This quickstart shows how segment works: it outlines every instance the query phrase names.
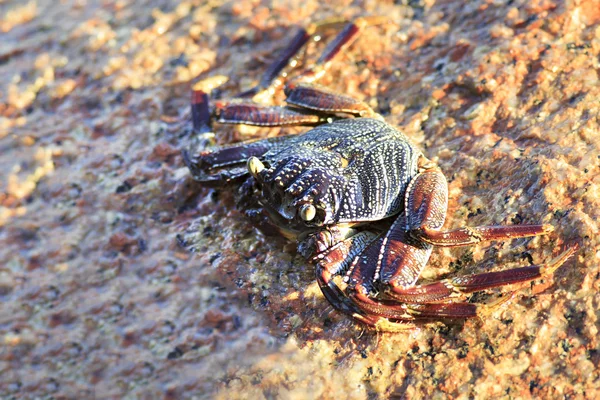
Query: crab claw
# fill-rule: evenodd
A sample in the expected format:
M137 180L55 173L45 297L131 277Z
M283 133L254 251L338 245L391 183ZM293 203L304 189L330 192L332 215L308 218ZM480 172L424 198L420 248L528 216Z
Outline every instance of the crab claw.
M305 221L309 221L313 220L316 215L316 207L311 204L305 204L300 208L299 213L300 217Z
M256 178L258 177L259 173L265 169L265 166L257 157L253 156L249 158L248 157L247 164L248 170L253 177Z

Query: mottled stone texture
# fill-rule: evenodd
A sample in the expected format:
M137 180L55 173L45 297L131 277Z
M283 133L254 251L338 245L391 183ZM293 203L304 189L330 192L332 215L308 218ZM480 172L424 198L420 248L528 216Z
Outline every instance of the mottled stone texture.
M600 10L599 1L446 1L384 2L260 1L21 1L0 1L0 397L109 398L371 398L395 396L402 398L593 398L599 396L600 245L597 233L600 216L599 86ZM236 208L231 190L198 189L183 166L179 150L189 132L187 117L190 86L199 80L215 83L231 78L218 89L223 97L251 87L300 25L331 16L350 18L365 15L389 15L391 23L367 29L351 49L337 58L321 83L365 101L405 132L431 158L437 161L449 179L450 205L446 227L502 223L550 223L557 228L552 236L434 252L425 279L545 262L567 245L577 241L582 249L548 281L524 287L515 300L483 321L421 329L411 333L377 335L331 310L314 283L313 271L284 241L261 237ZM222 142L289 131L217 127L217 141ZM313 60L323 44L309 47L307 56ZM477 296L477 301L493 300L499 291Z

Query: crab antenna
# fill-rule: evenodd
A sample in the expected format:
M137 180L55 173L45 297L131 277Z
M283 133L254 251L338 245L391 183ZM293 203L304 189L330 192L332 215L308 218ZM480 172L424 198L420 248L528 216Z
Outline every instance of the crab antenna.
M253 156L249 158L248 157L247 164L248 170L253 177L257 178L259 173L265 169L264 165L257 157Z

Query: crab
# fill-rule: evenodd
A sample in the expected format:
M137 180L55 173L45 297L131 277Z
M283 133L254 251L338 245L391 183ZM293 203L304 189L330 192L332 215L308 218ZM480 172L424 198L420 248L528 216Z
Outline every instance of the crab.
M554 230L550 224L532 224L467 227L450 230L443 230L448 204L448 185L444 174L402 132L390 125L366 103L317 85L313 82L325 73L333 57L344 50L366 26L385 23L382 17L365 17L349 22L334 20L314 24L300 31L267 71L258 85L228 101L216 101L214 107L209 107L209 93L197 89L192 96L192 118L194 131L201 135L212 132L212 122L275 127L298 125L315 127L305 133L244 142L195 152L184 150L183 157L194 179L207 186L239 184L241 196L249 207L246 213L264 232L277 232L298 243L298 252L315 265L316 279L324 296L334 308L358 321L385 331L409 330L420 323L462 320L486 315L512 296L505 296L492 303L471 303L466 296L478 291L550 277L577 249L573 246L548 263L445 279L429 283L420 283L419 278L435 246L450 247L472 245L483 241L500 240L546 235ZM298 60L299 51L310 41L333 29L343 27L316 62L290 80L289 73ZM247 99L260 93L272 91L283 86L287 106L265 106Z

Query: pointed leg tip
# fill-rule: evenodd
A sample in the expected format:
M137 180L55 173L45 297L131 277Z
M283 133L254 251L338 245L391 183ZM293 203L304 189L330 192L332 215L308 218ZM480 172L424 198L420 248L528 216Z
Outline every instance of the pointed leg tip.
M548 234L554 232L555 229L553 225L547 224L543 224L542 227L542 234Z
M546 276L551 275L561 266L575 254L579 249L579 245L575 242L560 254L549 262L544 266L543 265L543 270L542 275Z
M517 291L511 291L513 292L506 293L501 297L489 303L485 304L478 305L476 312L478 318L483 319L488 317L504 305L513 300L517 296Z
M389 320L385 318L378 318L375 322L370 324L379 332L396 333L409 332L413 332L419 330L417 326L413 324L404 322L394 322Z

